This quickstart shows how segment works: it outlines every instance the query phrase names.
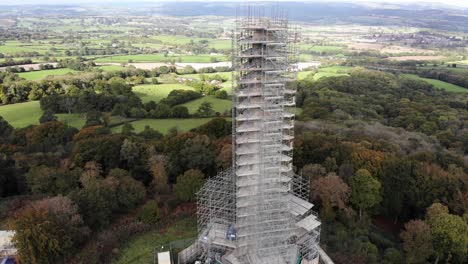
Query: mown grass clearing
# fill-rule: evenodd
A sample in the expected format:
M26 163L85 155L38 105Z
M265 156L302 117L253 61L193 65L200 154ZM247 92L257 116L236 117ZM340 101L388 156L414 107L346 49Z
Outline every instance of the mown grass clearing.
M449 83L438 80L420 77L418 75L410 74L404 74L404 76L415 79L417 79L425 81L431 84L435 87L439 89L445 90L451 92L464 93L468 93L468 89Z
M39 123L39 119L42 114L42 110L40 109L40 105L39 101L34 101L30 102L20 103L0 106L0 115L15 128L21 128L26 127L30 125L37 124Z
M191 114L195 113L200 106L203 102L207 102L211 103L214 111L222 114L226 111L230 111L232 104L231 100L228 100L216 98L212 96L206 96L183 104L181 105L186 106Z
M26 127L30 125L35 125L39 124L39 120L43 112L40 107L40 101L32 101L30 102L12 104L0 106L0 115L14 127L17 128L21 128ZM64 122L70 126L75 127L79 129L83 127L85 123L85 119L84 115L76 114L56 114L58 120Z
M64 69L60 69L44 70L27 72L19 73L19 76L28 80L40 80L45 78L48 76L58 76L65 75L69 73L73 73L78 71L66 68L62 68Z
M163 134L167 134L170 129L176 127L180 131L187 131L194 128L198 127L206 123L213 118L188 118L186 119L143 119L131 122L129 123L135 128L135 132L138 133L144 130L147 125ZM118 126L114 127L110 130L114 133L120 133L123 125Z
M170 243L178 240L185 239L195 238L197 234L196 225L196 217L187 217L177 221L168 228L164 233L157 229L153 230L141 235L130 241L126 247L122 251L118 260L113 263L116 264L140 264L153 263L154 251L156 248L160 250L162 246L166 246Z
M191 87L186 85L180 84L159 84L155 85L141 85L135 86L132 88L134 93L140 97L144 103L151 101L153 101L157 102L166 97L173 90L179 89L190 90L195 90Z

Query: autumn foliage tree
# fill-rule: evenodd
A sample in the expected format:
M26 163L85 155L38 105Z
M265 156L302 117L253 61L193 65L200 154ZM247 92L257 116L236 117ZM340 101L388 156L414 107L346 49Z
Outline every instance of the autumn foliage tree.
M18 253L22 263L39 264L43 264L56 263L72 253L80 243L84 241L89 233L89 229L84 224L76 206L69 198L59 196L34 202L25 208L19 211L14 220L13 227L16 232L13 240L18 250Z
M340 177L333 173L329 173L327 176L319 178L313 181L311 185L312 189L311 190L312 198L316 200L318 199L323 202L321 204L328 203L333 207L337 207L341 209L345 208L349 198L350 190L347 184L342 181Z
M347 184L342 181L341 178L334 173L330 173L325 177L321 177L312 181L311 186L311 193L312 199L316 200L320 200L322 204L321 213L322 219L332 221L334 217L333 207L337 207L340 209L345 209L347 203L349 198L350 190Z
M404 225L404 229L400 235L403 242L403 247L406 253L406 260L408 264L413 264L426 263L427 259L433 254L434 250L432 244L432 239L430 230L430 226L421 220L412 220Z
M168 191L169 191L168 178L165 167L167 162L167 158L165 156L161 155L154 155L148 159L148 168L153 177L151 184L156 192L160 193L164 193Z

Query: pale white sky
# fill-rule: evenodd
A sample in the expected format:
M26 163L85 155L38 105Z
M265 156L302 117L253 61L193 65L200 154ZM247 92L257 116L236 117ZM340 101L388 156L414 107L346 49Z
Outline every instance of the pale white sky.
M439 3L447 5L451 5L464 7L468 7L468 0L308 0L312 2L314 1L319 2L319 1L326 2L351 2L390 3L388 4L397 3L402 3L406 4L413 3ZM18 1L4 0L0 0L0 4L14 5L23 4L72 4L87 3L110 2L114 2L118 3L127 2L131 2L131 0L26 0ZM137 2L179 2L186 1L188 0L137 0ZM231 1L246 2L245 0L221 0L224 1ZM302 1L300 0L277 0L278 2L285 1ZM197 0L202 2L215 1L213 0ZM261 0L253 0L256 1L263 1ZM307 0L301 0L307 2ZM270 1L272 0L265 0Z

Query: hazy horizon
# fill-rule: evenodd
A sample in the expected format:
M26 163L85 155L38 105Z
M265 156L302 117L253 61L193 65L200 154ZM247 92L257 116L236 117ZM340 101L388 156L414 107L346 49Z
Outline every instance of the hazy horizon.
M390 4L388 5L397 4L409 5L412 4L429 4L443 5L463 7L468 7L468 1L464 0L426 0L422 1L414 0L334 0L330 1L320 0L308 0L304 1L290 0L285 0L281 1L268 1L271 2L325 2L362 3L373 3ZM56 4L79 4L102 3L118 3L133 2L131 1L99 0L26 0L19 2L12 2L8 0L0 0L0 5L26 5L37 4L41 5ZM216 2L213 0L144 0L139 0L135 2L142 3L174 2ZM247 2L244 0L223 0L221 1L215 1L218 2ZM265 1L269 0L257 0L257 2Z

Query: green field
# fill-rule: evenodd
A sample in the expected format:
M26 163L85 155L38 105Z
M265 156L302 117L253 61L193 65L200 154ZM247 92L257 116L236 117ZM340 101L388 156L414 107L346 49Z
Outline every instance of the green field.
M332 66L328 67L320 68L317 69L317 73L313 75L313 80L317 80L324 77L347 76L349 73L353 68L354 67L345 66ZM310 75L314 71L302 71L298 73L297 78L300 80L304 79Z
M219 72L215 73L211 73L195 74L184 74L183 77L186 78L191 78L199 80L201 79L201 75L204 75L208 77L212 77L216 75L218 75L228 80L231 80L232 78L232 73L230 72Z
M65 123L70 126L80 129L85 125L86 119L84 114L56 114L59 120Z
M157 102L166 97L173 90L178 89L191 90L195 90L191 87L186 85L180 84L159 84L155 85L141 85L135 86L132 88L134 93L140 97L144 103L151 101L153 101Z
M36 46L30 43L25 43L17 41L6 41L4 45L0 45L0 53L7 54L5 55L10 55L15 54L19 52L37 52L40 54L44 54L45 51L48 51L51 46L46 45L40 46Z
M211 40L208 42L208 46L209 48L213 48L219 50L230 50L232 46L231 40L217 39L213 40Z
M116 264L142 264L153 263L153 254L154 250L161 250L161 246L166 246L170 243L178 240L195 238L197 234L196 225L196 217L186 217L185 219L179 220L172 224L163 234L159 229L152 230L141 235L130 241L122 251L118 260L113 263Z
M218 61L228 61L228 58L226 56L218 55L214 56L205 54L206 55L172 55L164 56L164 54L142 54L138 55L126 55L105 57L96 59L96 62L105 62L126 63L130 61L135 62L164 62L173 60L177 62L190 63L208 63L212 62L212 59L216 59Z
M39 119L42 115L42 111L40 107L39 101L28 102L0 106L0 115L14 127L19 128L26 127L32 124L39 124Z
M299 46L300 50L305 51L320 53L324 52L333 53L338 53L343 51L345 47L329 45L319 46L308 44L302 44L300 45Z
M64 69L60 69L44 70L27 72L19 73L19 76L28 80L40 80L45 78L48 76L56 76L65 75L69 73L73 73L78 71L66 68L62 68Z
M460 61L450 62L448 63L460 64L464 65L468 65L468 60L462 60Z
M468 89L449 83L438 80L420 77L416 75L412 74L404 74L404 76L415 79L417 79L425 81L431 84L435 87L439 89L445 90L451 92L464 93L468 93Z
M157 36L152 36L151 39L155 39L160 41L163 43L171 45L184 45L190 43L191 40L195 41L208 40L210 39L194 37L192 38L187 36L179 35L159 35Z
M222 114L223 113L230 110L231 109L232 101L230 100L220 99L210 96L206 96L183 104L182 105L186 106L191 114L195 113L199 107L203 102L209 102L212 104L213 110Z
M210 118L190 118L186 119L143 119L129 123L135 128L135 132L139 132L143 131L145 126L147 125L156 130L164 134L166 134L170 129L175 127L181 131L187 131L193 128L195 128L206 123L212 119ZM111 128L112 132L116 133L120 133L123 125L122 125Z
M313 73L313 71L300 71L299 73L298 71L297 78L299 80L305 79L308 75L309 75Z
M109 71L107 72L116 71L120 71L125 70L125 67L120 66L116 65L102 65L104 66L99 66L95 68L102 69L104 71Z

